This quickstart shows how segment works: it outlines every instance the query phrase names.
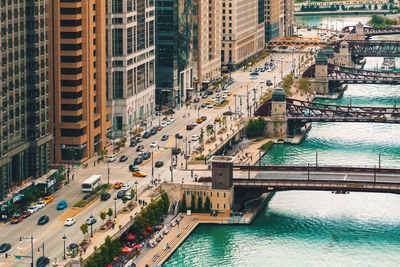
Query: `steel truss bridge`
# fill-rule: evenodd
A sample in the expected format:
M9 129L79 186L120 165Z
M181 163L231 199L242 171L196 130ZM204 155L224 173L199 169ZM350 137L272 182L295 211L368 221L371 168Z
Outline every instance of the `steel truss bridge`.
M349 40L345 41L349 44L349 49L350 53L354 56L365 57L393 57L400 56L400 41L380 40ZM336 41L331 43L335 51L335 52L339 52L340 44L343 41Z
M287 119L290 126L290 122L304 124L308 122L367 122L390 123L396 123L400 124L400 107L397 107L395 102L393 107L383 107L361 106L347 106L341 105L327 104L287 98L286 101L286 111ZM263 116L267 117L271 116L271 99L262 104L255 113L255 116Z
M294 38L296 39L290 38L277 38L270 40L266 45L266 47L278 46L325 46L329 44L329 43L316 38L308 38L310 39L304 38Z
M371 27L364 27L363 31L364 33L367 37L375 35L384 35L399 34L400 32L400 27L387 27L383 28ZM356 26L347 26L342 29L343 34L344 33L348 33L353 34L351 33L356 33Z
M359 83L382 84L400 84L400 72L383 72L367 70L363 70L359 69L336 65L328 63L328 80L341 83ZM309 78L315 78L315 63L303 73L302 77Z

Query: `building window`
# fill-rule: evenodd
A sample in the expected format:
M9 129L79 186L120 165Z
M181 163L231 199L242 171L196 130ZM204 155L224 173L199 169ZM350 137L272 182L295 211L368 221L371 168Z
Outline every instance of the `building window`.
M133 45L132 47L133 41L133 36L132 31L133 33L133 28L131 27L130 26L127 30L127 54L132 54L133 50Z
M121 71L115 71L114 70L112 79L113 87L113 99L122 99L123 97L123 72Z
M122 56L123 54L123 40L122 35L123 37L122 30L123 29L113 29L112 32L112 55L115 56Z
M217 197L219 197L219 192L217 192Z
M122 2L124 1L120 0L112 0L112 13L122 13Z

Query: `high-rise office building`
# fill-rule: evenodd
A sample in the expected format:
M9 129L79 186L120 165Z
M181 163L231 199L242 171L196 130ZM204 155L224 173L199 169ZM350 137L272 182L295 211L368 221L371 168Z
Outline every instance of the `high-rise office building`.
M222 49L221 56L222 64L231 65L237 65L263 49L265 45L265 38L264 7L265 5L264 0L222 0Z
M49 21L50 29L49 33L50 61L50 95L52 130L54 136L51 155L53 163L68 162L82 162L92 157L107 145L106 133L111 131L111 109L106 106L106 60L105 37L105 0L54 0L49 2Z
M129 136L131 130L139 126L145 127L153 117L154 113L155 95L155 45L155 11L154 0L107 0L106 38L107 42L107 104L112 107L113 128L112 135L113 138Z
M197 77L197 7L197 0L156 0L156 102L159 107L171 106L179 105L190 98L193 94L195 88L194 77Z
M0 102L1 106L0 117L1 126L0 135L0 199L4 199L11 187L20 184L30 178L37 178L47 173L49 169L49 155L51 139L49 120L49 108L48 79L47 74L48 70L47 19L47 1L43 0L14 1L3 1L1 3L1 41L0 45L1 57L1 89Z
M294 0L265 0L265 41L266 43L270 40L277 37L287 37L291 36L294 32Z

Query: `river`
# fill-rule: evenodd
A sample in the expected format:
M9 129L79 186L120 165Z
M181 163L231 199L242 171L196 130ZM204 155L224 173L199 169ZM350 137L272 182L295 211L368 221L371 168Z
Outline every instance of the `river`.
M392 194L354 193L342 195L329 192L299 191L277 192L267 206L250 226L215 226L205 225L199 226L166 262L165 266L393 266L400 265L400 215L397 210L400 205L400 196ZM317 150L319 165L353 165L371 166L378 165L380 152L382 167L400 167L400 125L364 123L313 123L312 128L301 145L275 145L261 160L267 164L315 164ZM349 85L342 98L323 102L358 105L392 106L395 99L400 99L400 86L382 85L359 85ZM314 18L308 22L316 25L332 20L332 25L344 21L348 25L354 25L363 17L338 17L320 18L317 22ZM368 58L365 69L373 69L383 60L380 58Z

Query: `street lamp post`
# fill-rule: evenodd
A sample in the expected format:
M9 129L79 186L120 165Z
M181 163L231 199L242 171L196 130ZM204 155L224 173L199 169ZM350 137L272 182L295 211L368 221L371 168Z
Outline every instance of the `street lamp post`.
M248 117L250 117L250 113L249 100L249 94L248 85L247 87L247 105Z
M107 184L110 184L110 180L109 182L110 176L110 170L109 161L108 164L108 174L107 178L108 180Z
M135 199L137 202L138 192L138 187L137 189L138 185L138 181L136 180L134 184L135 184L136 193L135 194Z
M187 170L187 166L188 154L188 141L186 136L185 141L185 145L186 143L185 148L185 159L186 163L185 166L185 170Z
M65 234L64 234L62 238L64 243L64 255L63 259L66 260L66 240L67 238Z
M256 94L257 88L255 87L253 88L254 94L254 113L257 108Z
M117 206L116 208L117 201L117 197L114 197L113 201L114 199L114 218L118 217L117 216Z
M188 141L189 147L189 156L191 153L191 146L190 148L191 141L190 140ZM215 135L215 130L214 133Z
M198 108L198 118L200 118L199 111L200 113L200 105Z
M31 267L34 267L34 255L33 240L33 236L31 235L32 236L28 238L22 237L20 237L19 241L22 241L22 239L30 239L31 241ZM28 256L19 256L22 257L30 257Z
M276 76L274 76L274 87L276 87Z
M237 98L235 97L238 95L234 94L235 100L235 107L234 111L236 115L237 110L236 105L237 107L236 102Z
M152 172L152 181L153 183L154 175L154 170L153 155L153 150L151 153L152 160L151 165L152 163L151 167L152 169L151 168Z

